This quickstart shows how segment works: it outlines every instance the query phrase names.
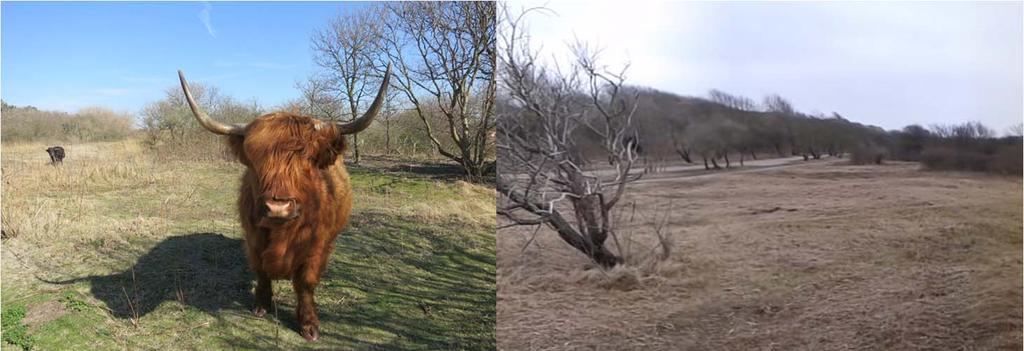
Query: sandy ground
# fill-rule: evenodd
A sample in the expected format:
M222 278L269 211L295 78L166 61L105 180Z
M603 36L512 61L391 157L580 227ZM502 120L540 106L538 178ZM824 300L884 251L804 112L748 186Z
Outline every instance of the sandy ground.
M498 235L497 348L504 350L872 350L960 350L1021 349L1022 289L1022 187L1020 179L974 174L918 171L916 164L900 163L877 166L849 166L836 161L819 161L802 165L634 184L628 201L637 203L632 223L619 237L634 262L641 262L654 249L653 223L666 214L673 241L670 259L653 264L634 264L606 272L595 269L548 230L523 227L504 229Z

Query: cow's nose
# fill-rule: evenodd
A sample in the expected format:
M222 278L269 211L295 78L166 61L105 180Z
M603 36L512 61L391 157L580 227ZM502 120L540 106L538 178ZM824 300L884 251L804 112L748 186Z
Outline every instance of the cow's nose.
M275 198L264 201L264 209L267 217L274 218L290 219L298 216L298 209L294 199L286 199Z

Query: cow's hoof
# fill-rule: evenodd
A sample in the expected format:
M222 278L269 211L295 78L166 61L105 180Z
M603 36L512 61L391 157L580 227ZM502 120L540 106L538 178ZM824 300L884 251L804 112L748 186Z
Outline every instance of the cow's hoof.
M302 327L301 335L309 342L313 342L317 340L319 336L318 327L310 325L311 326L306 326Z
M266 313L266 309L265 308L261 306L257 306L252 309L252 312L254 316L258 318L262 318Z

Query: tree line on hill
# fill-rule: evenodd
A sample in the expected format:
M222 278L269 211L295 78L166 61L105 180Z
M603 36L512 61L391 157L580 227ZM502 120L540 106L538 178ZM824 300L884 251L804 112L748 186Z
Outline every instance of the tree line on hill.
M1009 174L1021 174L1022 143L1020 124L1002 136L978 122L967 122L959 124L936 124L926 127L911 125L899 130L887 131L879 127L851 121L837 112L827 113L801 113L786 99L778 95L768 95L760 104L749 98L711 89L707 97L682 96L646 87L628 86L623 88L623 94L636 109L632 130L626 132L635 135L643 157L650 161L678 160L702 165L707 169L727 168L761 157L782 157L799 156L806 160L819 159L824 156L847 158L857 164L880 163L884 160L919 161L928 169L982 171ZM603 153L602 138L586 129L578 129L575 136L581 141L577 143L582 158L599 162Z

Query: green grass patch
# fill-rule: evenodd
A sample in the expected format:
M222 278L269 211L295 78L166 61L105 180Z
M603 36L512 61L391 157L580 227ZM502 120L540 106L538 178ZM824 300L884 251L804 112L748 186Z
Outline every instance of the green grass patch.
M25 305L12 305L3 310L0 325L3 328L2 337L5 343L19 347L25 350L31 350L35 343L34 339L28 332L28 327L22 321L26 315Z
M89 308L89 305L85 302L79 299L78 294L73 290L69 289L64 291L60 299L66 309L77 312L82 312Z

